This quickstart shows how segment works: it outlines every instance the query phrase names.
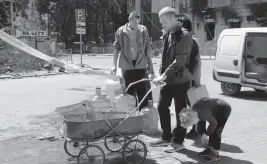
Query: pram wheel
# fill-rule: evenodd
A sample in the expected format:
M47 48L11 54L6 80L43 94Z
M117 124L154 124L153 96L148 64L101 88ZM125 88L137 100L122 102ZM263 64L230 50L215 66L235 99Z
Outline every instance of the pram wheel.
M119 136L117 137L110 138L106 137L104 143L104 144L108 151L109 150L111 152L117 152L121 151L121 150L126 142L125 138Z
M64 145L64 149L67 154L72 157L78 157L79 153L80 153L81 149L87 145L88 145L88 142L84 142L72 141L65 140Z
M104 152L99 146L95 145L87 145L87 146L83 148L79 154L78 159L78 164L103 164L105 161L105 156Z
M129 164L140 164L144 162L146 158L147 154L147 148L145 144L141 141L137 139L136 140L132 140L126 143L126 144L123 148L122 154L125 161Z

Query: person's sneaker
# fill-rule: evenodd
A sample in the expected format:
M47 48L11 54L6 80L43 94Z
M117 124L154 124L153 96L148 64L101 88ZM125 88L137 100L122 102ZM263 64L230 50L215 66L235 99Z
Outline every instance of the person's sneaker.
M186 134L186 139L194 139L198 137L199 135L199 133L194 130L191 130L190 132Z
M220 158L219 154L215 154L211 153L209 155L204 157L204 161L207 162L213 162L221 160L220 159Z
M171 143L171 142L166 140L160 139L154 142L151 142L150 145L152 147L166 147L170 145Z
M171 145L166 148L165 152L167 153L171 153L179 151L185 149L184 145L183 144L179 144L173 143Z
M198 153L199 156L204 157L209 155L210 153L211 155L211 151L207 148L202 151L203 152Z

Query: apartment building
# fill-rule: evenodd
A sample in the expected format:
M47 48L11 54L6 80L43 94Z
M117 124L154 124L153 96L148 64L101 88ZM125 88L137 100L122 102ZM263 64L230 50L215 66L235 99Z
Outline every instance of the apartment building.
M199 41L203 55L210 55L214 53L216 40L222 30L230 28L253 27L260 27L267 26L267 0L128 0L128 12L138 9L144 13L143 19L143 23L149 30L152 37L153 41L158 40L161 35L160 31L161 27L158 17L158 12L164 7L169 6L174 8L177 12L182 13L186 13L191 18L193 25L194 35Z

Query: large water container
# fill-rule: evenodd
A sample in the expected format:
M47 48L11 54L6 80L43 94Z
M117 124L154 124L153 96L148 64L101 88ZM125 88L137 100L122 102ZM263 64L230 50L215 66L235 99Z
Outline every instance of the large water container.
M122 79L120 79L120 81L109 80L105 82L105 88L107 93L107 97L109 100L113 100L116 99L117 96L122 94L126 92L125 89L124 85L125 87L124 80Z
M142 109L143 116L144 126L145 134L154 134L158 132L158 124L159 118L158 113L158 109L153 106L153 101L151 100L148 101L148 106Z
M92 100L92 106L96 112L99 111L99 112L103 111L105 112L111 110L112 106L111 108L111 103L109 99L104 95L101 94L101 88L97 87L96 90L96 92Z
M121 94L114 99L112 103L113 103L113 107L115 111L122 112L132 112L136 107L136 100L134 96L130 95L125 93L126 94Z

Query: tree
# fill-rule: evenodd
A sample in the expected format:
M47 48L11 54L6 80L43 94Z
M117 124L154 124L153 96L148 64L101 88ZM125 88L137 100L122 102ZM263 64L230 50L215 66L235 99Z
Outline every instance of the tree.
M123 21L122 17L127 17L127 5L125 0L38 0L37 5L38 11L42 14L46 13L50 14L49 19L50 24L49 28L53 31L59 32L60 34L59 39L65 42L67 47L67 43L79 40L79 36L76 33L75 17L74 13L76 8L86 9L87 34L83 38L85 42L94 41L98 43L101 40L97 39L101 36L106 43L106 34L114 32L121 24L124 24L126 19Z
M42 17L40 13L37 9L37 5L36 0L30 0L28 4L26 9L21 11L16 19L14 23L15 27L21 30L43 30L45 29L45 25L43 22Z
M7 19L8 15L7 17L8 10L8 7L6 3L4 2L0 2L0 29L5 27L7 24Z

